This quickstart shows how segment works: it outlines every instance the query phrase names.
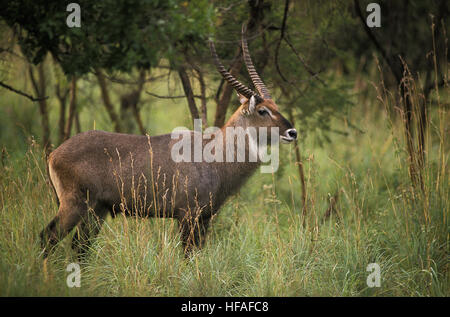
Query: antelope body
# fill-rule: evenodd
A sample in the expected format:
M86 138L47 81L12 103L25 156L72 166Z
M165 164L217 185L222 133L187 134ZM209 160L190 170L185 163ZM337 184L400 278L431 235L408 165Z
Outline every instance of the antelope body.
M51 182L58 198L59 206L58 213L41 233L42 244L45 258L56 244L62 239L77 225L78 233L74 235L72 245L80 254L84 254L91 240L99 231L106 215L110 214L114 217L117 213L146 217L173 217L179 221L181 238L186 254L190 252L194 246L201 247L211 218L219 209L226 199L237 190L259 166L261 162L175 162L171 156L171 150L175 142L169 134L149 137L100 131L88 131L74 136L62 144L48 156L48 170ZM240 96L241 105L221 130L222 143L224 147L230 142L226 137L227 127L278 127L282 141L290 142L296 139L297 134L290 123L280 114L277 107L255 70L249 55L247 44L243 31L242 45L243 57L258 94L237 81L223 66L218 59L213 43L210 43L212 55L219 71L228 83L234 87ZM197 132L190 131L191 136Z

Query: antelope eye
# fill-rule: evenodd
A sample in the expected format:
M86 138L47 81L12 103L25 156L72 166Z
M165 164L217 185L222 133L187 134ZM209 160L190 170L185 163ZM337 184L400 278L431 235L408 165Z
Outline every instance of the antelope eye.
M259 109L258 112L259 115L263 116L268 114L268 111L264 109Z

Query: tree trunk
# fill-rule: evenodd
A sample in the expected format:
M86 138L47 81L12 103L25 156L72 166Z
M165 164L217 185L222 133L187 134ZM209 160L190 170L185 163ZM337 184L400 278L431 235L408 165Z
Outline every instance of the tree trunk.
M122 132L122 129L119 118L115 111L110 99L106 83L104 73L99 69L96 70L96 75L98 80L101 91L103 103L114 126L114 131L117 132Z
M81 126L80 122L79 113L78 111L75 111L75 123L76 133L81 133Z
M189 109L191 114L192 119L193 123L195 119L199 119L200 118L198 110L196 105L192 88L190 81L185 68L183 67L179 67L178 72L179 76L181 80L184 92L188 102Z
M134 131L135 124L130 120L132 115L136 122L138 126L140 133L144 135L146 134L146 130L142 122L140 115L139 103L143 86L145 82L145 70L141 70L139 76L138 83L138 87L130 92L124 94L120 97L121 103L121 119L123 123L125 123L126 132L133 133Z
M70 90L70 88L65 89L65 86L63 91L61 91L63 87L62 88L59 82L55 87L56 94L60 104L60 111L58 125L58 130L59 144L60 144L64 141L66 120L66 115L65 117L66 110L67 98L69 94Z
M206 91L206 87L202 71L200 68L196 67L195 70L197 73L198 77L198 81L200 85L201 95L201 114L202 124L204 129L208 127L207 120L207 110Z
M36 94L39 99L39 108L41 117L42 129L42 141L43 145L46 155L50 154L51 148L51 143L49 123L48 106L45 98L46 92L46 80L44 68L44 62L41 62L38 66L38 79L40 80L36 81L31 64L29 67L29 73L32 84Z
M76 77L73 77L71 81L70 94L71 97L70 102L69 109L69 113L64 132L64 140L66 140L70 137L72 128L72 125L74 120L76 109L76 81L77 81Z

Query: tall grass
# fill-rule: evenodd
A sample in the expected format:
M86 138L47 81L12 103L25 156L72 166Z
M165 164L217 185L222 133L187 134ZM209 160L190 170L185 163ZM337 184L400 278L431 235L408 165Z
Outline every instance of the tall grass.
M309 205L306 226L302 227L301 203L295 165L287 161L282 175L255 175L243 189L225 205L214 221L205 247L188 259L184 258L178 235L177 224L172 220L124 218L108 219L82 268L81 288L67 288L65 266L77 260L70 247L70 238L65 239L50 258L47 277L42 271L38 234L56 212L57 206L46 181L42 150L33 141L23 158L6 160L1 172L0 221L0 295L5 296L86 296L110 295L145 296L423 296L449 296L448 237L448 180L442 173L442 160L431 151L426 170L426 199L414 189L408 176L405 156L394 140L401 131L378 128L384 120L372 120L366 134L347 138L347 142L355 146L349 154L339 148L340 137L327 149L319 149L305 141L304 147L310 159L305 164L309 196ZM366 283L368 263L380 264L382 281L380 288L369 288ZM327 193L337 189L340 194L337 210L328 220L322 221L327 204ZM291 161L293 153L288 149L282 152ZM445 152L445 164L449 152Z
M385 107L381 113L373 100L370 111L354 110L351 120L365 127L365 133L351 133L347 136L335 135L326 147L319 147L311 137L301 141L308 197L306 220L302 214L302 204L294 150L288 146L280 151L282 168L275 175L255 174L236 196L230 198L212 224L205 247L186 259L179 238L178 223L171 219L108 218L81 268L81 288L69 288L66 283L68 263L79 261L70 248L71 236L63 240L49 259L45 275L40 254L39 233L56 214L57 206L46 176L43 150L33 139L29 140L26 152L16 151L9 153L7 147L2 153L0 174L0 296L294 296L450 296L448 215L449 211L448 153L448 117L445 110L448 94L436 90L433 99L439 98L440 106L427 117L427 159L423 168L423 189L418 189L411 181L401 119L393 117L387 111L396 100L380 83L378 99ZM368 288L366 267L371 262L381 266L381 287ZM329 217L324 217L330 198L336 192L339 198Z

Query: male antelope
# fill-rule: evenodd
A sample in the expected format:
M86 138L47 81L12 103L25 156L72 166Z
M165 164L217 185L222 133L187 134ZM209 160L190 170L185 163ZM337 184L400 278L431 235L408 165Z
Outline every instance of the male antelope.
M110 213L114 217L116 212L145 217L173 217L179 221L182 242L187 255L194 246L201 247L211 218L216 213L229 195L236 191L262 162L182 162L176 163L171 157L171 149L175 142L169 134L150 137L97 131L88 131L74 136L62 144L48 156L48 164L49 176L59 202L59 212L41 233L42 244L45 258L56 244L68 234L76 225L79 231L73 237L72 247L81 254L85 252L91 238L98 233L106 215ZM215 63L221 75L239 93L241 105L221 130L221 136L225 141L227 127L277 127L282 141L291 142L296 139L297 133L289 121L284 118L255 70L249 54L246 38L243 31L242 42L242 49L244 61L257 93L242 84L231 75L220 62L212 42L210 48Z

